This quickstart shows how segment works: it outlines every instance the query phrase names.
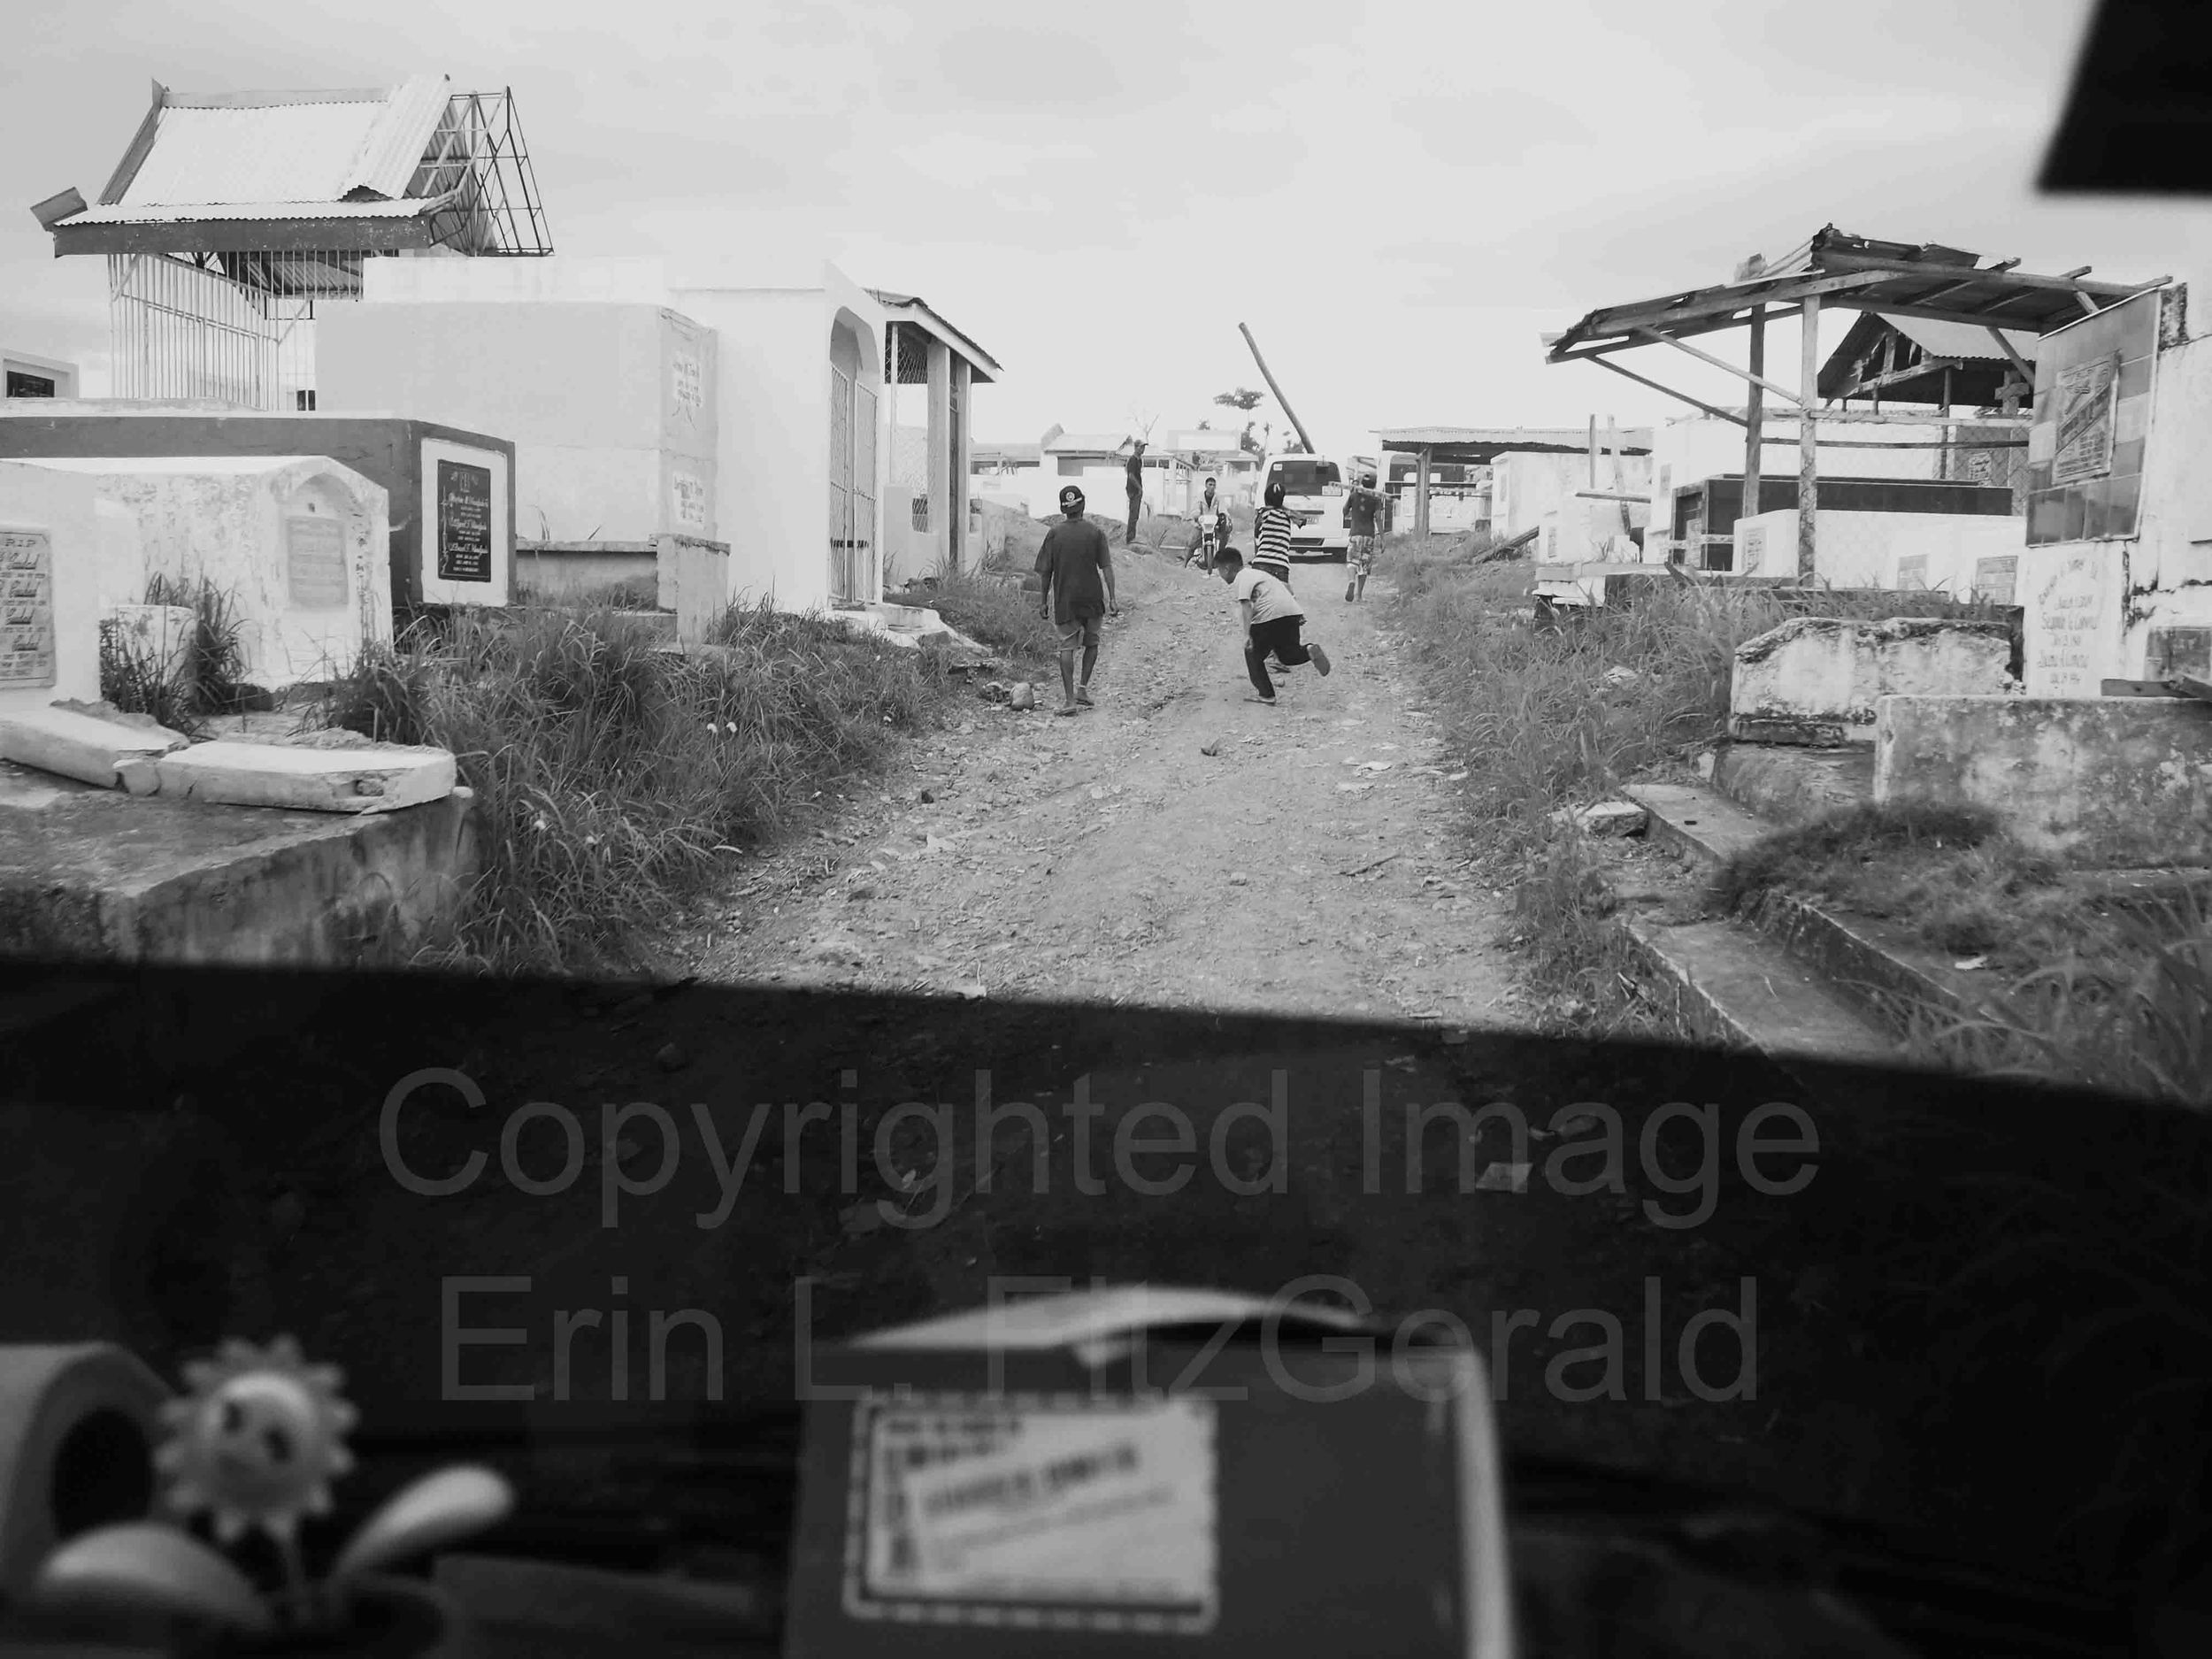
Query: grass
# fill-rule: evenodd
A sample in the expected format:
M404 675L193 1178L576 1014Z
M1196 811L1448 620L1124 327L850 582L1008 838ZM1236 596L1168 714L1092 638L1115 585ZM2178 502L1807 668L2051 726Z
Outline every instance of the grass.
M234 712L248 704L250 691L244 680L243 624L234 595L199 576L188 579L156 574L149 579L142 603L189 610L194 617L182 672L104 618L100 626L101 698L123 712L148 714L170 730L195 736L207 717Z
M442 952L450 964L503 972L617 971L645 961L652 937L726 869L731 854L805 826L826 791L875 763L928 717L944 682L935 657L855 635L827 618L791 615L764 606L733 608L716 631L714 651L679 657L663 652L646 622L603 607L459 614L370 657L329 689L319 722L391 741L434 743L457 754L462 781L479 795L485 869L465 908L459 940Z

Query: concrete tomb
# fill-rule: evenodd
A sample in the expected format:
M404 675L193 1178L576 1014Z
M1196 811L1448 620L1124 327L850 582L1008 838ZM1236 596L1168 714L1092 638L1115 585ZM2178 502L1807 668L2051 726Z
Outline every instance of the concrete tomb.
M1984 807L1996 813L2015 839L2032 849L2085 868L2118 868L2212 864L2212 705L2192 698L2128 697L2069 699L1995 696L1895 695L1880 700L1875 746L1874 795L1878 802L1930 801Z
M1798 618L1740 645L1735 654L1731 697L1731 736L1740 741L1794 742L1826 746L1873 741L1878 699L1893 695L2001 695L2017 688L2009 671L2010 632L2002 623L1912 618L1870 621L1825 618Z
M136 518L136 542L112 529L105 540L96 585L102 612L143 603L152 577L205 581L234 606L246 682L272 690L343 672L355 663L365 641L389 642L393 618L388 493L359 472L326 457L200 457L54 458L22 463L25 469L88 480L97 498L127 510Z
M99 695L97 580L104 526L91 481L0 462L0 717L43 709L57 700L96 698Z

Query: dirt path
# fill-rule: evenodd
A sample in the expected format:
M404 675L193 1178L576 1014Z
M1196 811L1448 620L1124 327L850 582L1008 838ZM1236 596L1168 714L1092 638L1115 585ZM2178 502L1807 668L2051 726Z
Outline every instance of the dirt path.
M1469 885L1454 826L1456 788L1442 739L1367 606L1344 603L1340 565L1302 565L1292 580L1335 672L1294 670L1274 709L1248 702L1233 606L1221 582L1141 551L1121 561L1122 618L1110 622L1094 690L1099 706L1073 719L985 702L917 745L905 764L811 843L758 861L707 937L695 941L695 969L709 982L849 987L1328 1017L1415 1018L1469 1028L1515 1025L1509 961L1497 945L1504 901Z

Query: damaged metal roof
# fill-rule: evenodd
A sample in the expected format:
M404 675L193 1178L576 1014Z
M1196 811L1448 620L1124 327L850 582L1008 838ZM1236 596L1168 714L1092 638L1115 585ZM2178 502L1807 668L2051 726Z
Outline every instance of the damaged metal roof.
M1881 242L1850 234L1829 226L1778 261L1747 261L1732 281L1592 311L1563 333L1546 337L1548 360L1555 363L1591 358L1657 339L1678 340L1742 325L1759 307L1793 305L1816 296L1826 304L1907 318L2040 334L2168 280L2130 285L2085 280L2086 268L2055 277L2019 272L2016 259L1983 265L1978 256L1938 244Z
M1003 373L1000 365L967 334L958 329L920 297L868 288L868 294L894 316L893 320L913 322L961 354L970 363L972 381L988 385Z
M1586 454L1591 443L1586 429L1438 427L1378 430L1377 441L1386 452L1405 453L1429 449L1432 462L1447 465L1487 465L1505 453ZM1599 433L1600 447L1612 453L1645 456L1651 452L1654 434L1647 427Z
M470 239L472 245L510 254L551 251L509 94L457 93L445 74L422 74L384 88L185 95L154 83L151 106L96 205L68 189L33 209L55 242L57 255L109 253L203 254L337 248L385 252Z

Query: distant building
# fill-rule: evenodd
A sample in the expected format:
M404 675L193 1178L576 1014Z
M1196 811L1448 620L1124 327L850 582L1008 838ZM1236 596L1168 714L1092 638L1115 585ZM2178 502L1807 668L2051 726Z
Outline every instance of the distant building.
M78 365L8 349L0 351L0 367L4 367L5 394L6 398L40 398L70 400L79 396L79 374Z

